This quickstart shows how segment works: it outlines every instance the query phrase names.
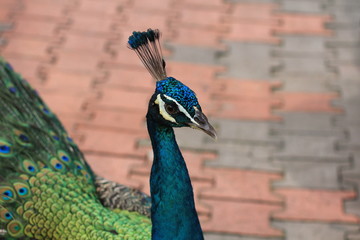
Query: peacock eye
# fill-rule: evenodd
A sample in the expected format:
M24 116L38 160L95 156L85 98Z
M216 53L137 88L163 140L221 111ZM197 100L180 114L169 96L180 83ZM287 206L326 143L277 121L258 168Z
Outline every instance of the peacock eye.
M165 108L168 114L175 114L179 112L179 110L177 106L175 104L175 106L167 104L166 103Z

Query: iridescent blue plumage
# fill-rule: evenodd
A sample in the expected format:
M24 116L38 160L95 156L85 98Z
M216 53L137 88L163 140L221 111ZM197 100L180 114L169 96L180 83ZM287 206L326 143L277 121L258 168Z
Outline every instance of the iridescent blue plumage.
M172 77L168 77L165 79L157 82L156 85L156 93L159 93L164 94L174 99L181 105L189 112L191 116L194 116L195 112L194 106L201 110L201 108L196 97L196 94L188 87L181 82Z
M212 126L208 123L206 116L201 112L201 108L194 92L188 87L174 78L166 76L165 63L161 54L159 42L159 31L150 29L146 32L135 32L129 39L129 47L135 51L151 74L157 80L155 92L150 100L147 116L147 125L153 149L154 159L151 171L150 185L152 204L151 213L152 225L152 240L162 239L183 240L203 240L203 235L197 213L195 207L193 191L189 174L183 157L176 141L173 127L182 127L186 126L202 130L211 136L216 138L216 133Z

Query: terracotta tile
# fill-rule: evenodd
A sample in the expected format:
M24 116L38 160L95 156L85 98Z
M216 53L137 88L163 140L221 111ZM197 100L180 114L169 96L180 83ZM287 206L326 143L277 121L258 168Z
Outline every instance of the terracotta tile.
M47 50L49 45L49 41L31 39L29 38L17 37L13 37L7 44L4 49L2 53L6 56L7 55L23 55L30 58L42 60L47 59Z
M93 17L93 16L86 13L78 13L74 19L73 18L73 22L71 26L71 30L76 31L90 33L94 33L107 34L112 31L112 28L115 23L113 19L109 17L110 18L102 17Z
M214 83L215 87L214 88L214 95L219 96L223 98L229 98L233 99L240 98L252 98L267 99L271 99L273 96L272 90L281 86L281 82L257 81L237 79L217 79Z
M94 98L94 95L90 94L84 94L80 95L78 94L68 95L64 90L63 92L57 91L41 91L40 94L41 96L53 112L60 115L62 114L71 115L78 115L84 107L86 102L89 101Z
M10 19L11 13L10 8L5 8L7 9L0 9L0 21L2 22L6 22L10 21Z
M108 108L121 108L130 110L135 111L140 111L143 113L145 113L147 109L149 99L150 99L152 93L144 93L131 91L127 91L123 89L105 89L102 93L102 98L98 101L96 105L105 106Z
M16 7L19 3L17 1L9 0L0 0L0 3L2 7L10 9L8 8L11 8Z
M288 34L294 34L317 35L330 35L331 31L325 28L325 24L331 20L331 17L328 15L320 15L298 14L293 13L291 14L283 13L279 13L276 15L282 23L274 29L277 33Z
M83 73L87 73L94 74L94 72L98 71L97 68L103 55L100 54L96 55L96 54L89 52L83 52L80 54L76 52L73 52L69 50L70 51L59 51L56 55L56 63L54 66L59 69L65 71L71 71Z
M230 5L225 2L222 0L183 0L185 1L181 1L179 4L189 7L200 8L213 9L219 11L225 11L229 10Z
M127 67L132 66L130 67L135 67L136 70L140 69L144 69L144 67L141 61L138 57L135 52L127 48L127 43L128 42L124 41L120 45L112 48L116 55L111 61L107 61L103 64L105 69L106 68L115 69L119 67Z
M121 88L129 90L134 90L147 92L148 94L152 93L155 87L155 82L151 76L145 68L137 70L129 68L124 67L110 70L109 75L106 82L106 87L115 88Z
M130 5L132 10L133 9L145 10L149 12L156 12L167 13L172 10L175 10L171 7L173 6L173 2L172 0L152 1L151 1L136 0L132 1Z
M225 199L233 201L243 200L250 201L275 204L280 204L281 200L272 193L271 186L271 181L282 179L280 174L269 173L257 171L226 168L205 168L204 173L214 176L214 187L210 189L204 190L201 193L201 199Z
M149 11L141 11L128 10L130 11L125 11L121 14L124 14L126 20L125 20L124 24L121 24L123 29L122 33L126 38L131 35L133 31L146 31L148 28L159 29L163 32L167 33L168 25L169 20L172 18L173 14L169 13L165 14L159 14ZM168 38L168 34L162 36L164 39Z
M283 105L278 109L282 111L317 112L332 112L337 113L342 112L341 109L336 108L331 105L331 101L338 98L338 94L332 93L320 93L284 92L280 92L273 95L282 99Z
M231 21L242 20L252 20L250 21L254 23L254 22L258 23L263 22L272 22L274 17L273 16L273 12L278 9L279 6L277 4L267 3L247 3L243 2L241 3L237 3L232 6L231 10L231 14L229 14L229 20Z
M30 59L23 56L10 56L4 53L1 53L1 57L2 56L12 65L15 70L16 71L21 74L24 78L29 80L38 79L39 77L39 70L41 63L41 61L33 59Z
M78 7L78 11L83 12L89 14L93 16L96 15L101 16L108 15L112 16L120 12L123 5L125 1L82 1Z
M204 231L208 231L218 233L247 235L265 237L280 237L284 234L279 230L275 229L270 226L270 213L280 208L281 207L267 204L260 204L248 202L235 202L229 201L205 200L201 199L201 203L209 205L212 209L212 216L210 221L202 222L202 227Z
M131 167L140 164L144 161L142 159L134 158L120 157L106 156L102 155L86 154L86 159L95 173L100 176L104 177L109 180L135 188L140 189L142 183L135 180L129 178Z
M91 91L91 85L94 80L94 76L90 74L82 73L78 73L62 71L55 68L46 68L46 81L44 85L46 88L51 89L61 89L73 92L86 91Z
M225 70L225 68L221 66L210 65L190 63L181 62L167 61L167 67L169 75L174 77L190 86L190 85L200 83L209 84L215 79L215 75L217 72Z
M280 118L272 113L272 108L278 107L280 105L280 101L276 99L271 99L267 100L261 99L254 99L248 98L232 100L225 100L225 101L220 98L214 98L214 101L217 101L221 103L221 108L217 111L211 113L212 116L221 118L236 119L241 119L264 120L280 120Z
M355 192L349 191L336 191L299 189L288 189L277 189L275 192L284 196L286 203L284 211L278 212L274 214L274 218L283 220L308 221L337 222L359 223L360 221L359 217L345 213L343 204L346 199L352 199L356 197Z
M16 23L13 30L12 30L11 34L23 34L29 36L41 38L52 38L56 32L56 28L58 27L56 22L51 21L47 21L35 19L29 19L21 18L20 16L20 18L16 20Z
M64 38L64 42L62 46L63 49L74 51L84 52L94 52L94 54L97 52L103 52L105 49L105 45L107 40L103 37L96 36L92 35L82 34L71 33L67 33L65 37Z
M141 157L145 154L140 150L136 150L136 144L138 140L146 137L145 134L132 133L110 130L98 129L91 127L79 127L77 132L83 134L84 138L80 145L82 150L85 152L117 156L119 155L124 156L130 156Z
M103 128L122 129L129 131L133 131L147 133L145 122L145 113L129 111L122 111L108 110L100 108L90 109L92 108L88 109L93 112L93 119L87 125L92 126L99 128Z
M190 28L180 26L176 28L176 34L174 38L171 42L176 44L185 45L204 47L220 49L225 49L225 46L220 42L220 38L223 37L217 31L204 29Z
M185 9L181 9L181 13L179 18L175 20L174 21L174 26L180 26L178 25L189 27L197 27L218 31L224 31L226 26L223 22L223 18L226 15L219 11L212 11L208 9L198 8L183 8Z
M237 21L239 22L234 22L229 25L229 33L222 37L226 40L245 42L256 42L273 43L275 44L280 42L279 38L274 36L273 31L275 25L271 23L266 23L260 24L255 22L249 21Z
M21 15L25 15L28 17L38 17L45 18L49 19L60 18L64 16L64 12L67 1L63 1L63 4L59 3L51 2L42 0L42 1L37 0L35 1L27 1L26 0L24 9L21 11Z

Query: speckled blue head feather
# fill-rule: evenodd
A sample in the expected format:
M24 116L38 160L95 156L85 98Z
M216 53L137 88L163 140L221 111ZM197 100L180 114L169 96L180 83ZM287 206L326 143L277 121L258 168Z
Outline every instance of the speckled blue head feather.
M202 110L199 104L195 93L188 87L179 81L174 78L170 77L167 77L167 78L157 82L156 87L156 93L164 94L174 99L180 104L193 116L195 113L194 105L198 110Z
M158 81L165 79L167 76L165 68L165 62L163 58L160 43L159 44L160 33L158 29L155 30L149 29L145 32L135 32L129 37L128 44L129 48L135 51L147 69L154 78Z

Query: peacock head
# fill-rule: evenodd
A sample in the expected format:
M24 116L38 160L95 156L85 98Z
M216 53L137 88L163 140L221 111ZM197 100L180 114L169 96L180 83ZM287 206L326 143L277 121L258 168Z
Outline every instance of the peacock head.
M165 62L162 56L161 47L159 41L160 35L159 30L154 30L150 29L145 32L134 32L129 38L128 45L130 49L134 50L150 73L157 81L155 91L149 102L149 108L147 117L152 119L163 125L174 127L189 127L203 131L212 137L216 139L216 132L215 130L208 121L207 117L203 114L195 93L188 87L181 82L172 77L167 77L165 66L166 66Z

